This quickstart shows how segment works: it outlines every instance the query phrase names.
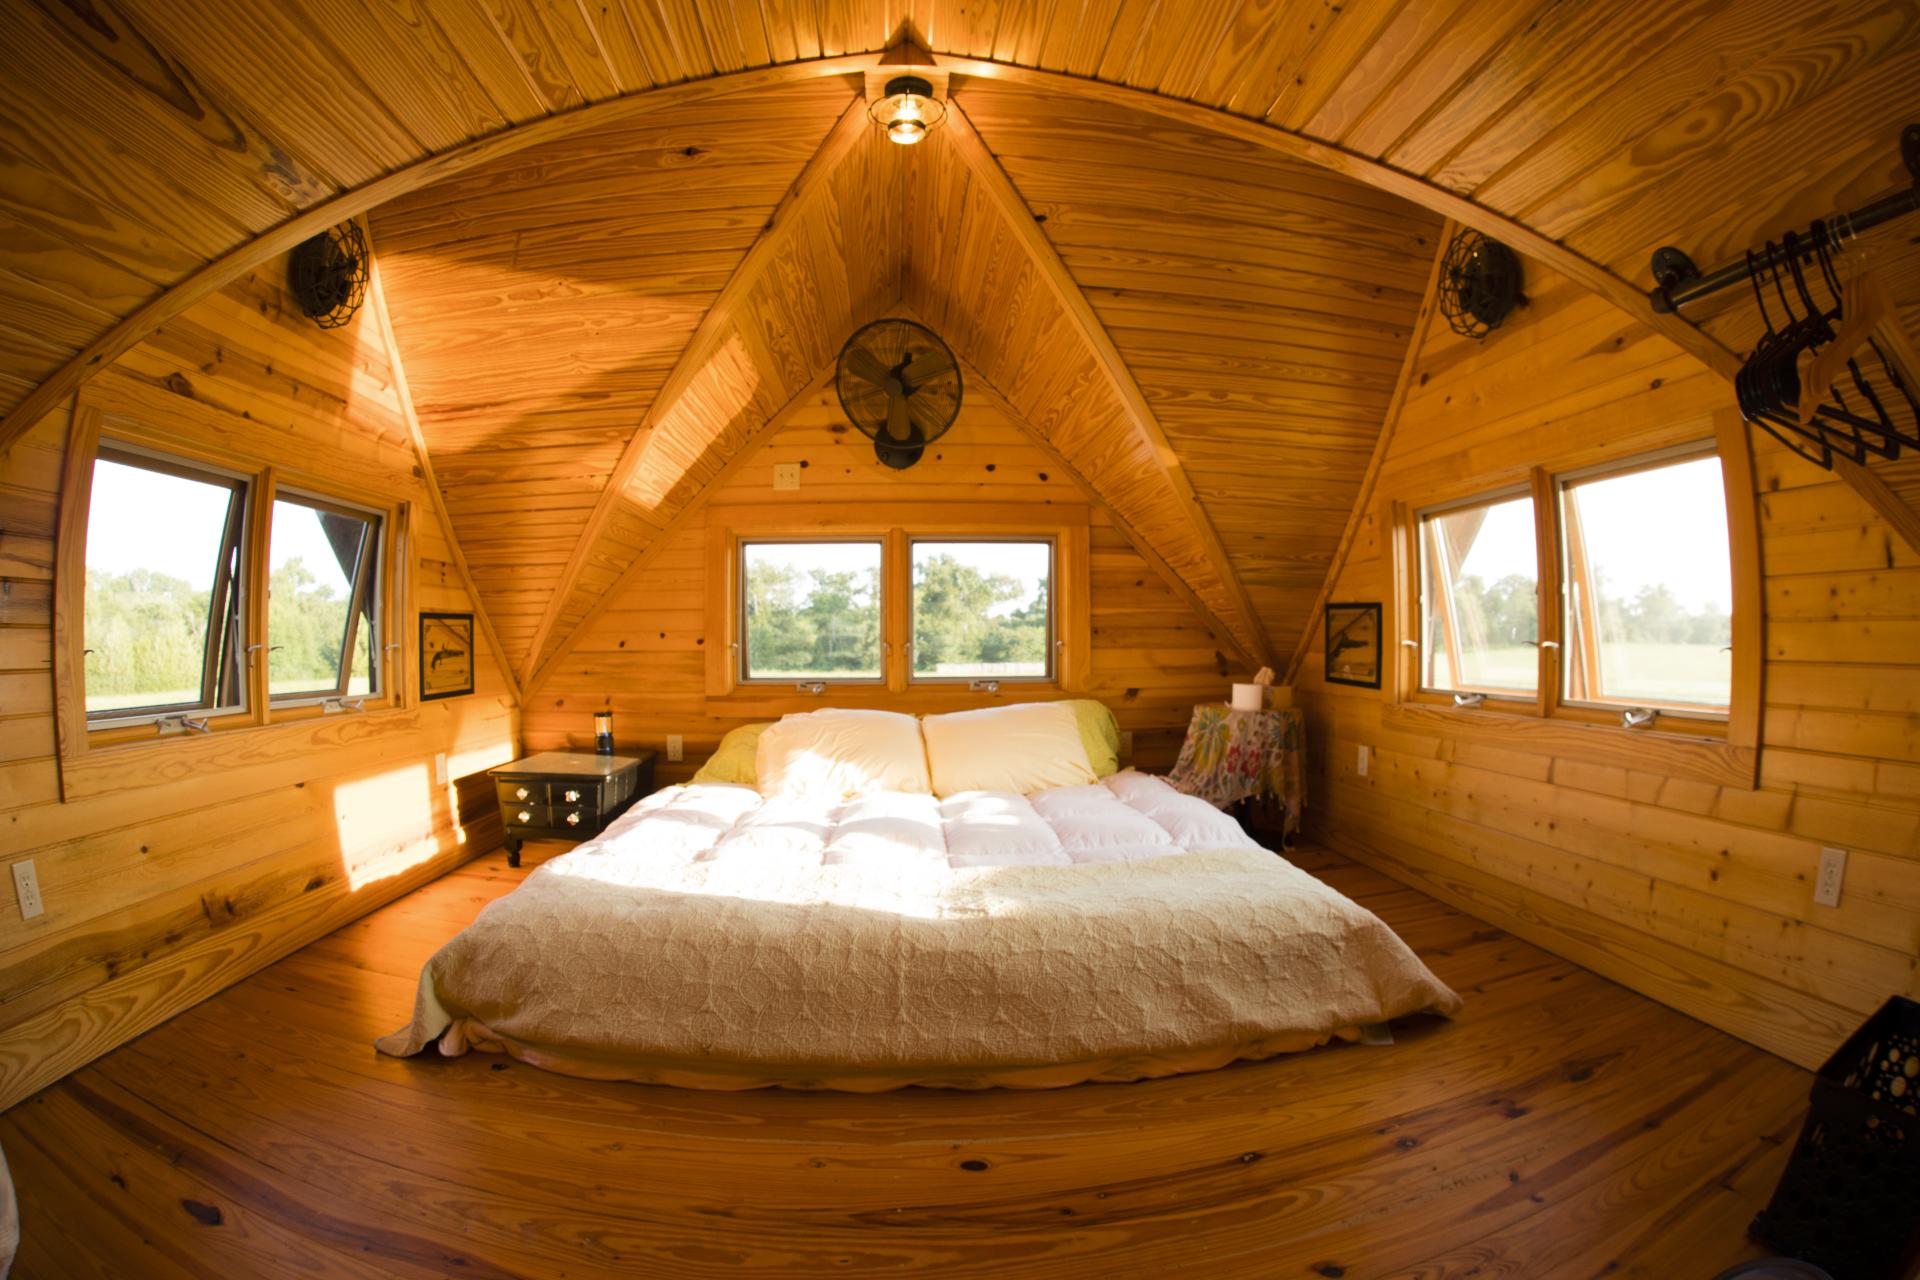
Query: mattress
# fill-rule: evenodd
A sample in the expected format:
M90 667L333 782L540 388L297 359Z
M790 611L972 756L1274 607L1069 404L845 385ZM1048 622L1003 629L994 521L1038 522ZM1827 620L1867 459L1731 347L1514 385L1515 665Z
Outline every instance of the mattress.
M1021 794L976 791L947 798L884 791L841 803L764 798L747 786L676 785L642 800L594 840L543 865L449 942L423 968L412 1023L378 1043L385 1053L496 1051L567 1074L714 1088L1036 1087L1164 1075L1305 1049L1420 1010L1451 1014L1461 1003L1379 918L1252 841L1230 817L1150 776L1126 771L1094 784Z

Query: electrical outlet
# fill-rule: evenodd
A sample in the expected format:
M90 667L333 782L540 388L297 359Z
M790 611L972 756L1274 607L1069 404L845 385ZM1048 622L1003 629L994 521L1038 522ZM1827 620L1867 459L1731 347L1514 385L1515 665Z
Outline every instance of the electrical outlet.
M684 752L682 735L667 735L666 742L667 759L671 762L677 762L682 761Z
M1366 744L1358 745L1357 754L1357 772L1359 777L1367 777L1369 773L1370 761L1370 749Z
M34 862L29 858L12 863L12 871L20 913L23 920L40 916L44 910Z
M434 760L434 780L436 785L444 786L449 783L449 771L448 758L445 753L436 753Z
M798 463L786 463L784 464L775 464L773 468L773 488L777 491L795 491L799 489L801 468Z
M1812 900L1818 905L1837 907L1840 900L1848 855L1844 849L1828 847L1822 849L1818 875Z

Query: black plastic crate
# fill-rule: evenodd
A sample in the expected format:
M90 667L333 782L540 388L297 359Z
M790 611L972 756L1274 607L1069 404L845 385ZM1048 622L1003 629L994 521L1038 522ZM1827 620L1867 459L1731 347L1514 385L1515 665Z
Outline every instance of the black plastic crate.
M1780 1252L1818 1264L1839 1280L1908 1280L1920 1262L1920 1003L1894 996L1823 1065L1814 1083L1808 1120L1773 1199L1752 1225L1751 1235Z

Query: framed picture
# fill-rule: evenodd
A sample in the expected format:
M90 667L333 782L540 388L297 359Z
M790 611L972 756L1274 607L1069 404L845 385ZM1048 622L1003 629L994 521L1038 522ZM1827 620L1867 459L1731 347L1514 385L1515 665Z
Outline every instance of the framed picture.
M1381 687L1382 655L1381 645L1382 605L1375 603L1330 603L1325 612L1325 679L1329 682L1376 689Z
M474 692L474 615L470 613L423 613L419 615L420 637L419 649L420 699L424 701L468 695Z

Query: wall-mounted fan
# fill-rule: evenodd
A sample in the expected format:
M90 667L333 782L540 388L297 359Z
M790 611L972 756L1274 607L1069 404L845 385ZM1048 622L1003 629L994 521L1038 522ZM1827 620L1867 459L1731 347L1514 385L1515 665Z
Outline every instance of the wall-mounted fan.
M1449 246L1443 264L1439 291L1441 308L1454 332L1478 340L1500 326L1516 305L1524 305L1527 301L1522 292L1522 268L1518 256L1507 246L1468 228L1457 234Z
M324 329L345 326L362 304L367 283L370 254L359 224L349 221L314 236L296 246L289 256L289 286L303 313Z
M905 319L884 319L864 326L849 338L838 356L836 382L841 405L851 422L874 442L877 458L887 466L901 470L918 462L927 445L943 434L956 418L962 395L962 379L956 360L944 342L925 326Z

